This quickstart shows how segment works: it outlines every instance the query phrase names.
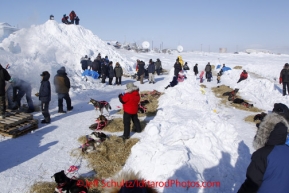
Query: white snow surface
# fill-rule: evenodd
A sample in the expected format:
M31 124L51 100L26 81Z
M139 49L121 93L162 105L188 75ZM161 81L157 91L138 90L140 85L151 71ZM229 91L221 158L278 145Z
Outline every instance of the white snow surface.
M89 30L80 26L59 24L55 21L50 20L43 24L20 30L11 35L0 44L0 62L4 67L8 62L12 67L7 71L14 76L31 82L34 94L38 91L40 84L40 72L47 70L51 73L50 81L53 86L53 77L61 66L65 67L71 82L70 94L74 108L72 112L65 114L57 114L57 95L52 91L52 100L50 104L50 110L52 121L49 125L39 125L39 129L18 138L0 137L0 180L1 192L13 193L28 192L31 185L38 181L52 181L51 176L61 170L66 170L72 165L81 165L79 175L88 176L92 174L92 169L87 166L87 161L70 155L80 146L77 138L92 133L88 126L93 123L98 114L88 102L90 98L107 101L112 105L111 118L117 117L116 113L121 105L118 99L118 94L124 91L126 82L134 82L142 91L155 89L164 93L159 99L158 113L152 118L145 118L149 122L141 134L131 133L131 137L141 140L134 146L123 170L132 170L140 173L143 178L155 182L165 182L169 180L205 182L220 182L221 187L206 188L158 187L158 191L167 193L188 192L236 192L245 179L246 170L253 152L252 141L256 131L255 124L245 122L244 118L255 113L240 110L220 104L220 100L212 93L211 88L217 86L216 77L210 82L204 82L207 88L201 89L199 80L194 76L193 69L194 64L199 63L199 71L203 70L208 62L216 66L224 63L233 70L225 72L221 79L221 84L240 89L239 94L259 108L267 112L272 110L274 103L280 103L289 104L288 96L283 97L281 86L278 82L279 74L284 64L289 60L289 55L256 54L202 53L188 52L171 54L153 53L137 53L133 51L117 50L108 45ZM107 55L114 64L118 61L128 74L134 74L136 58L148 63L149 59L160 59L164 68L168 70L170 74L156 76L156 84L149 84L145 79L145 84L141 85L131 78L123 78L123 86L110 86L91 79L86 82L82 80L80 58L86 55L94 59L99 52L103 56ZM186 71L187 79L173 88L163 89L173 78L173 65L178 55L182 56L183 60L187 62L191 70ZM249 72L248 79L237 84L242 69L232 69L236 66L241 66ZM40 120L43 115L39 112L35 112L34 117ZM112 135L120 135L123 133L106 133ZM38 99L34 97L34 102L39 103Z

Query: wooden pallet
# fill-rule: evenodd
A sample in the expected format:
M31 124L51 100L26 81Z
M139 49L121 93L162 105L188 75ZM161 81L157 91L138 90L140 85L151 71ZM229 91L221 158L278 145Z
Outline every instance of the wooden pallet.
M26 113L22 113L8 112L11 114L4 119L0 119L0 134L6 136L13 137L13 138L27 133L38 128L38 120L33 119L33 116L30 114Z

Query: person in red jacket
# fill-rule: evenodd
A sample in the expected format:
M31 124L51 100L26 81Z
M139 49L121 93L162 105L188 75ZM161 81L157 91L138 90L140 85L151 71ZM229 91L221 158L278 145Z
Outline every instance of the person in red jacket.
M69 23L74 24L74 19L75 21L76 16L75 12L72 10L69 15L71 22Z
M243 71L240 76L240 78L237 83L238 83L246 79L247 79L248 75L249 74L245 71L247 70L243 70Z
M127 88L124 94L119 94L119 99L122 104L123 104L123 108L124 112L123 116L124 132L122 136L119 137L122 137L125 141L125 139L129 139L130 135L130 123L131 119L134 125L135 131L136 132L141 132L141 128L137 113L138 113L138 108L140 100L139 89L139 88L132 83L128 83L126 86Z

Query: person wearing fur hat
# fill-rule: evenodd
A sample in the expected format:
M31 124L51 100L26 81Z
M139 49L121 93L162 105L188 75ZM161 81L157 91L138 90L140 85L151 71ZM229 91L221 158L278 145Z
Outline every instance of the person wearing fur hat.
M281 103L276 103L272 112L266 115L261 122L258 129L253 141L253 146L256 150L253 154L251 158L251 162L247 169L246 178L245 182L241 186L238 193L259 192L274 192L279 193L288 192L289 188L289 173L288 175L289 167L289 147L285 144L287 136L289 125L289 110L287 106Z
M67 75L65 67L62 66L57 72L57 73L54 78L54 83L56 91L56 92L58 95L58 113L65 113L67 112L63 110L63 99L67 100L66 101L67 111L71 111L73 108L73 106L71 106L71 99L69 95L70 83L70 81Z
M50 80L49 82L50 75L48 71L44 71L40 76L42 76L41 87L40 85L39 93L35 95L38 96L39 96L39 100L41 101L41 108L42 114L44 117L44 118L41 122L41 123L46 124L50 123L51 119L50 121L49 107L49 103L51 100L51 89Z
M141 128L139 119L138 118L138 109L140 100L139 89L139 88L132 83L128 83L126 86L127 89L126 89L124 94L119 94L119 101L123 104L123 108L124 112L123 116L124 132L122 136L119 137L122 137L125 141L125 139L129 139L130 135L130 123L132 119L132 121L136 132L141 132Z
M286 63L280 73L279 82L281 84L283 84L283 96L287 95L286 94L286 87L287 89L288 94L289 92L289 64L287 63Z

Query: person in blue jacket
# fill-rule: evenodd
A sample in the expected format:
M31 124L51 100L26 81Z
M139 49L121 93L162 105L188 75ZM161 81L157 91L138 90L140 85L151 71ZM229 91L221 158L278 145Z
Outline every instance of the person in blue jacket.
M273 111L265 116L260 124L256 134L253 141L253 146L256 150L253 154L251 158L251 162L247 169L246 178L245 182L241 186L238 193L252 193L250 192L267 193L271 192L278 193L284 193L289 191L289 146L285 144L287 136L289 125L289 110L287 106L281 103L275 103Z

